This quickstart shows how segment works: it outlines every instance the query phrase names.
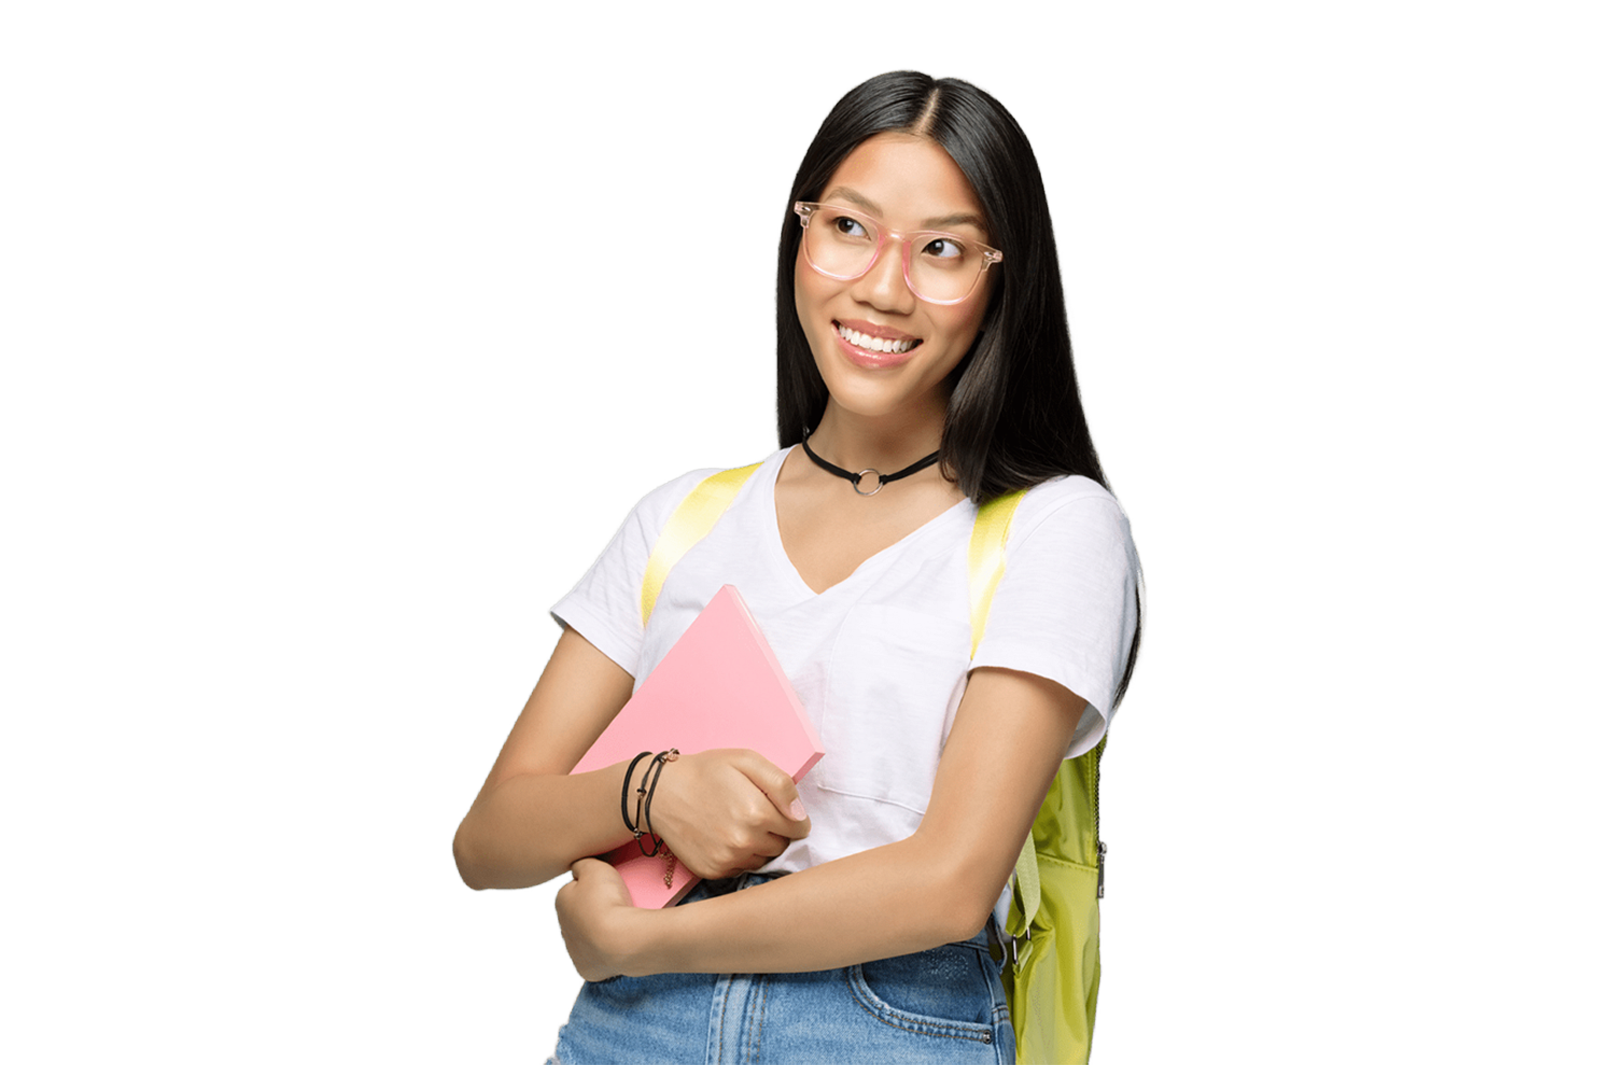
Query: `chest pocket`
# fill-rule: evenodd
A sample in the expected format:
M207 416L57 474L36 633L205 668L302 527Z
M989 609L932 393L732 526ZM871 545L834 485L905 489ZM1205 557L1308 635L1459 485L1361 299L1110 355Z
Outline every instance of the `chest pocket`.
M966 624L895 606L859 605L841 623L829 663L827 689L817 729L827 754L812 772L821 790L897 805L919 815L926 811L941 751L963 689L970 660L971 630Z

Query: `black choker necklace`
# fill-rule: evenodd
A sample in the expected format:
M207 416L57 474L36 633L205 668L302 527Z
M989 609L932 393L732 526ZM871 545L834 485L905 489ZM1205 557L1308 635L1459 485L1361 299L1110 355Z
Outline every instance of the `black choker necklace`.
M802 446L806 453L816 465L837 476L849 480L858 494L865 496L875 495L886 484L921 471L937 461L939 454L937 450L897 472L885 475L872 468L865 469L857 473L852 473L823 459L812 450L807 439L802 438ZM876 483L870 491L863 490L862 481L869 474L876 478Z

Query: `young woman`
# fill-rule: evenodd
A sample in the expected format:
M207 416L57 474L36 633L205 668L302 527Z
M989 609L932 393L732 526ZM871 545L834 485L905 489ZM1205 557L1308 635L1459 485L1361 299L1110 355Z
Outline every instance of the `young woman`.
M670 481L640 502L588 574L553 610L565 631L454 843L462 878L473 888L530 886L571 870L556 906L569 953L586 984L557 1048L556 1061L1010 1060L1012 1035L984 932L1059 762L1097 744L1126 683L1138 645L1137 562L1122 511L1105 486L1078 396L1050 219L1036 162L1022 130L996 100L965 82L902 71L868 80L839 101L805 154L786 204L778 276L779 450L760 466L707 536L674 566L646 626L638 608L646 560L670 514L708 470ZM725 750L685 755L661 768L650 823L683 865L707 879L678 907L638 910L601 854L633 838L618 811L628 765L568 776L570 769L719 587L738 586L815 723L827 755L798 785L753 751ZM967 552L978 503L1027 487L1012 521L1005 574L974 657L969 626Z

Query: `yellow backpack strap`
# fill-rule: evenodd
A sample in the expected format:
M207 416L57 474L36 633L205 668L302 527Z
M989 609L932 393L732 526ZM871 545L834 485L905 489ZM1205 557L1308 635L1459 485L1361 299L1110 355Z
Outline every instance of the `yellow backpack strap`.
M1005 572L1005 548L1015 512L1025 492L1019 490L989 501L979 508L969 545L968 559L969 579L969 604L972 634L971 653L974 658L983 637L994 595ZM1015 869L1015 894L1024 918L1023 928L1030 926L1040 907L1041 889L1036 848L1030 831L1026 838Z
M698 483L673 512L659 536L647 562L641 593L641 622L647 624L659 594L670 571L691 548L707 535L731 503L740 489L761 464L726 470L709 476Z
M979 507L969 546L968 558L969 572L969 606L972 632L971 653L974 657L982 639L993 597L1005 570L1005 547L1014 513L1024 494L1023 489L991 500Z

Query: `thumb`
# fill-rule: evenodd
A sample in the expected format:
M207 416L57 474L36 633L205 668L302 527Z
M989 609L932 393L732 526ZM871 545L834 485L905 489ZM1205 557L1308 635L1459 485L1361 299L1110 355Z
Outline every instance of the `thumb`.
M761 755L753 751L747 751L746 756L739 764L741 771L759 788L766 794L775 807L789 819L797 822L806 820L808 815L800 799L796 785L791 777Z

